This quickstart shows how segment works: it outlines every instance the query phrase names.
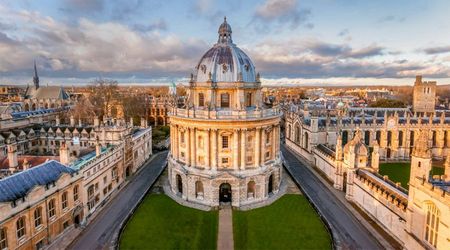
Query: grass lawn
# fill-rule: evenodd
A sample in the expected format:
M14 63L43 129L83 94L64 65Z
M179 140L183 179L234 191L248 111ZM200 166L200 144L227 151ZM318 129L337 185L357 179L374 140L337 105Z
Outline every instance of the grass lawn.
M218 211L206 212L186 207L180 205L165 195L155 194L151 194L146 197L128 223L124 231L120 241L120 249L216 249L218 226Z
M304 196L291 194L286 194L270 206L256 209L249 211L233 211L233 220L234 242L235 249L331 249L331 237L317 214L310 205Z
M402 186L406 189L408 189L408 187L407 183L409 182L410 174L410 163L408 162L406 163L380 163L380 167L379 172L382 175L388 175L390 180L394 181L395 182L400 182ZM440 175L444 174L444 168L436 166L433 166L432 173L432 175Z

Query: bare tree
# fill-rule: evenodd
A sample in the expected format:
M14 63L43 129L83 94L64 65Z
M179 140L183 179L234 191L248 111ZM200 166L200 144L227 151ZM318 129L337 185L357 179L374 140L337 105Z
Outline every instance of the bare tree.
M113 102L119 98L118 82L114 80L110 79L96 79L92 84L88 86L89 92L89 99L90 103L94 106L95 110L95 114L100 117L108 113L108 109Z

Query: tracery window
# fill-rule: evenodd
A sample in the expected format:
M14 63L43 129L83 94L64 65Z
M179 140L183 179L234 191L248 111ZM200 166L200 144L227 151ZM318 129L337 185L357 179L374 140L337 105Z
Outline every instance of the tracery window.
M426 227L425 230L425 240L429 243L435 247L436 247L440 220L440 212L437 208L433 203L429 203L427 207Z
M51 218L55 216L56 212L55 204L55 200L53 199L49 201L48 206L48 217Z
M26 230L25 225L25 217L20 217L16 222L16 229L17 237L18 239L22 238L25 234Z
M66 209L67 207L67 202L68 204L67 199L68 201L67 196L67 192L64 192L62 195L61 199L62 201L62 209Z
M1 250L6 249L7 249L8 245L7 239L7 235L6 228L0 228L0 248Z
M42 224L42 209L43 208L39 207L34 211L34 222L35 228L36 228Z

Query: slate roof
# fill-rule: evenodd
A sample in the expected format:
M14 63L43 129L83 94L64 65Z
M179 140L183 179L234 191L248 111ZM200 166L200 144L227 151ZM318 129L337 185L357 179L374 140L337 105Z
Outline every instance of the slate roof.
M64 89L63 87L57 86L45 86L41 87L37 88L39 89L31 88L28 92L27 90L27 94L30 98L35 99L61 99L65 100L70 98L68 94Z
M63 165L56 161L52 160L35 167L0 180L0 202L9 202L17 200L26 196L31 189L38 185L42 185L42 186L56 182L60 177L64 173L72 174L77 171Z

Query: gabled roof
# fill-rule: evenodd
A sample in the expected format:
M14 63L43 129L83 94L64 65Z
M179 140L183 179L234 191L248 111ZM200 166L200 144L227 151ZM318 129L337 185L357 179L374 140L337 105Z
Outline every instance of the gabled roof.
M40 185L44 186L48 184L56 182L60 177L64 173L72 174L77 171L63 165L57 161L51 160L33 168L18 173L1 180L0 181L0 202L10 202L25 197L31 189L32 189L36 186Z
M35 87L30 88L27 92L27 94L30 98L35 99L60 99L64 100L69 99L69 94L65 91L63 87L55 86L47 86L45 87L40 87L37 89L33 88Z

